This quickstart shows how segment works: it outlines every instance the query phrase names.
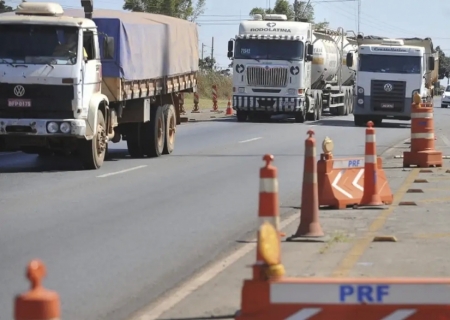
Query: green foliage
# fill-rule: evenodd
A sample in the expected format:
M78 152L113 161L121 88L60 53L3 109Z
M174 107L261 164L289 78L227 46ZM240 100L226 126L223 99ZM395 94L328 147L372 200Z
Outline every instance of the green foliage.
M212 99L212 85L217 85L217 93L219 99L227 99L232 93L232 78L213 71L208 71L210 72L205 72L199 73L198 82L198 91L200 98Z
M199 66L200 70L209 70L211 71L216 70L216 62L215 58L212 58L208 56L203 59L199 59Z
M445 74L445 73L450 72L450 57L447 57L444 52L440 49L440 45L435 48L439 55L439 74L441 79Z
M3 12L9 12L13 11L13 8L9 6L6 5L4 0L0 0L0 13Z
M304 1L300 1L296 0L293 5L287 0L277 0L273 8L265 9L260 7L256 7L251 10L249 14L252 15L259 14L263 15L268 14L285 14L289 20L296 20L305 19L309 22L314 24L314 29L328 28L329 22L325 21L318 23L314 23L314 10L313 6Z
M160 14L166 15L191 21L195 21L199 15L203 14L205 9L206 0L197 0L194 4L194 0L126 0L122 9L137 12L144 12Z

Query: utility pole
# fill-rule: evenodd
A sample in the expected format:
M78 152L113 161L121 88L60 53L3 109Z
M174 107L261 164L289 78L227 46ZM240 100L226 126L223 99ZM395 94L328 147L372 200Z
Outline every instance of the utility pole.
M211 52L211 60L213 60L214 56L214 37L212 37L212 41Z
M298 21L299 15L298 8L299 10L298 5L299 5L298 0L295 0L294 3L294 20L297 21Z
M202 62L204 59L204 49L205 45L206 44L202 43L202 47L201 56Z
M360 30L360 23L361 7L361 0L358 0L358 11L357 26L357 33L359 36Z

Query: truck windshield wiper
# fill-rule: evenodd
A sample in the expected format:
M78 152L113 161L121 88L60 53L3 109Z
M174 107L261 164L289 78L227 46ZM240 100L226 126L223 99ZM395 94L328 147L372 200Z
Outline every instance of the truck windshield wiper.
M6 60L2 58L0 58L0 61L7 64L8 65L13 66L11 67L16 67L16 65L12 64L14 63L9 62Z
M272 56L272 59L276 59L283 60L287 61L291 63L295 60L287 58L280 56Z
M248 55L242 55L242 57L255 60L258 62L260 62L260 59L252 57Z

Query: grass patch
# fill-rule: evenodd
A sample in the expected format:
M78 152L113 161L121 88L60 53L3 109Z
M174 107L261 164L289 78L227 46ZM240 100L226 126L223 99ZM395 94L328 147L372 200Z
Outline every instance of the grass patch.
M198 78L198 92L200 100L199 103L199 109L212 109L213 104L212 101L212 87L214 84L217 86L218 100L218 107L221 109L227 106L228 99L232 94L232 78L228 77L212 72L205 73L199 73ZM185 106L186 110L190 110L193 106L193 94L185 94Z
M342 243L347 242L349 241L349 237L344 233L343 232L335 231L333 235L325 244L319 251L320 254L324 254L333 244L338 243Z

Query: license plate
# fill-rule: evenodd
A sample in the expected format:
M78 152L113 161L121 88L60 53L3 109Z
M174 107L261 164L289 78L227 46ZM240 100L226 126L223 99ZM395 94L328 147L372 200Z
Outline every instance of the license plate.
M381 104L381 108L389 109L393 109L394 108L394 104Z
M8 107L31 107L31 100L25 99L8 99Z

